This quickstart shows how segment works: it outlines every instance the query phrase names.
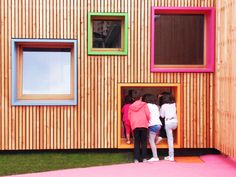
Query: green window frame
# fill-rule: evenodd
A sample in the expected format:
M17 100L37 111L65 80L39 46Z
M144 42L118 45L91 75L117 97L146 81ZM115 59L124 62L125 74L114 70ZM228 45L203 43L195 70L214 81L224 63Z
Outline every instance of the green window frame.
M127 55L128 53L128 14L126 13L97 13L92 12L88 13L88 55ZM120 43L121 41L120 48L97 48L93 47L93 22L94 20L105 21L111 21L113 20L118 21L116 20L121 21L121 38Z

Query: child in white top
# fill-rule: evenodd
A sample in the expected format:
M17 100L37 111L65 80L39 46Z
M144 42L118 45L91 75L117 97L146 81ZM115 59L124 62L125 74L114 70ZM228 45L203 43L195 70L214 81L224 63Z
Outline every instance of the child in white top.
M156 97L154 95L150 94L145 94L143 97L143 101L146 102L150 112L150 118L148 127L149 131L149 141L152 151L153 157L147 161L151 162L158 161L159 161L159 159L157 155L157 152L155 140L159 133L160 127L161 129L162 124L159 118L160 117L158 105L157 107L156 102Z
M165 127L167 138L168 144L169 156L168 156L164 158L165 160L174 161L174 154L173 137L173 129L174 131L177 127L177 119L176 108L176 104L173 96L171 94L167 95L169 94L165 95L163 95L163 104L160 109L160 116L165 119Z

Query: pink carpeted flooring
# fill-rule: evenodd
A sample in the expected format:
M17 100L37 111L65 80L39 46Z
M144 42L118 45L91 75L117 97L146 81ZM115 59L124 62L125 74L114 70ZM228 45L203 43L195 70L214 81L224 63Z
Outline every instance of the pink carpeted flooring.
M136 164L132 163L128 164L121 164L117 165L103 166L83 168L79 168L63 170L54 171L38 173L18 175L12 176L10 177L72 177L236 177L236 161L222 155L205 155L200 157L205 163L191 163L173 162L169 162L162 160L158 162L146 163L140 163Z

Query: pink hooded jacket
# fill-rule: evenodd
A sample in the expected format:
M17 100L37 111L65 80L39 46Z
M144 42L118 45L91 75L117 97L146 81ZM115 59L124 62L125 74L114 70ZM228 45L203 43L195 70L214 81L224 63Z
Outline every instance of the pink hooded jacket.
M149 121L150 117L150 112L148 108L147 103L140 101L142 100L138 100L129 106L128 118L129 118L132 130L134 130L136 128L147 128L148 126Z

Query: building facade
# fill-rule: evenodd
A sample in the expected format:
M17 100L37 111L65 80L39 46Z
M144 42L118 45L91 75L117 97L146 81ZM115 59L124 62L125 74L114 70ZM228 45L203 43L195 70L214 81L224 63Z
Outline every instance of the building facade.
M235 13L236 5L235 1L195 0L106 0L102 1L98 0L33 0L10 1L4 0L0 2L0 81L0 150L33 150L56 149L85 149L122 148L121 125L121 117L120 110L123 95L130 89L136 89L160 93L163 89L172 90L178 99L179 107L179 129L177 133L177 148L215 148L232 157L236 158L236 126L234 106L235 82L235 73L233 69L235 55ZM215 44L214 70L209 72L186 71L180 70L172 71L156 72L152 60L152 8L211 8L215 10L216 17L214 30L216 34L214 38ZM28 103L27 98L21 97L24 93L24 81L15 81L13 75L17 80L21 65L23 71L19 77L24 77L24 63L19 65L17 57L22 53L23 61L28 47L32 53L33 41L38 40L42 45L35 47L48 51L51 47L55 53L58 45L65 46L59 51L66 53L69 49L71 60L64 58L60 60L63 67L67 61L71 64L69 71L61 70L57 71L63 76L67 74L70 79L63 79L62 84L70 83L69 88L65 87L58 90L58 94L64 94L59 102L57 96L49 99L57 101L46 102L43 93L38 100L43 104ZM120 34L121 38L120 49L111 54L93 54L89 53L88 45L93 42L90 32L94 16L89 20L89 13L108 13L104 18L104 16L99 20L121 20ZM26 100L24 105L21 100L15 105L13 98ZM20 85L22 89L22 95L18 93ZM125 14L120 17L113 14ZM200 12L207 16L204 10ZM55 66L55 61L49 66ZM183 10L175 13L182 14ZM124 49L125 53L118 53ZM59 87L52 87L52 91ZM50 40L53 44L47 45ZM24 40L22 43L16 40ZM12 92L18 92L15 96ZM16 57L15 62L12 57Z

